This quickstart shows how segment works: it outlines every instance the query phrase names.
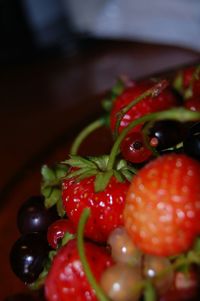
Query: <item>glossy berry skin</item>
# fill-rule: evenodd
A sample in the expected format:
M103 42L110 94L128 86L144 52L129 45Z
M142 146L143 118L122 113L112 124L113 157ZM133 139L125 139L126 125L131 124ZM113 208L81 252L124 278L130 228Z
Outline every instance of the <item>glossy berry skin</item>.
M122 214L124 207L126 194L130 184L128 181L122 182L118 182L114 176L112 176L108 184L104 190L99 192L94 192L94 181L96 177L92 176L79 181L78 182L75 178L64 180L62 186L62 195L63 205L65 209L66 213L68 217L73 223L76 229L79 222L80 216L84 209L88 206L91 210L91 214L88 220L87 224L85 228L85 236L93 240L100 242L106 242L107 239L111 231L123 224Z
M197 235L200 229L200 187L199 183L200 163L183 154L173 154L164 155L154 160L144 166L133 179L129 191L127 195L126 204L124 212L124 221L125 227L137 247L144 252L154 255L163 256L175 255L188 250L192 246Z
M48 301L58 301L62 300L69 301L73 300L80 301L97 301L97 298L86 277L79 256L76 243L76 240L71 240L63 247L60 250L54 259L48 275L45 282L45 296ZM112 264L112 260L110 256L105 249L101 247L89 242L85 242L84 246L87 259L93 274L98 282L104 270Z
M34 232L36 233L31 233L24 235L17 240L12 247L10 254L10 261L13 272L25 283L30 283L34 282L42 271L44 267L45 260L48 254L48 245L44 235Z
M166 88L164 91L157 96L153 98L151 97L147 97L138 103L129 110L123 117L120 124L119 129L119 133L132 121L152 112L161 111L167 109L171 107L176 106L177 102L176 98L170 89ZM125 89L123 93L117 97L113 104L113 106L110 117L110 124L112 131L114 131L118 112L143 93L154 86L155 82L151 80L144 80L146 81L139 82L132 87ZM141 125L137 125L132 131L138 131L141 129Z
M75 234L75 230L73 225L72 222L68 219L59 219L50 225L47 232L47 239L50 246L55 249L57 248L60 241L61 241L65 234L67 232L71 234Z
M124 159L125 159L130 162L135 163L143 163L143 162L148 160L151 157L152 153L146 146L144 141L143 136L141 132L133 132L129 134L128 134L122 142L121 145L121 153Z
M17 222L18 228L21 234L24 234L32 232L46 232L48 228L49 225L58 218L55 208L52 207L51 209L46 209L44 205L44 198L41 196L33 196L23 203L18 212L17 218Z
M162 150L175 146L180 142L182 141L182 130L181 125L179 122L170 120L165 120L163 121L159 121L154 124L150 131L150 132L149 136L152 138L157 138L158 143L157 148L158 150Z
M183 142L184 152L188 155L194 158L195 159L200 160L200 122L194 124L189 131L187 136L185 138Z

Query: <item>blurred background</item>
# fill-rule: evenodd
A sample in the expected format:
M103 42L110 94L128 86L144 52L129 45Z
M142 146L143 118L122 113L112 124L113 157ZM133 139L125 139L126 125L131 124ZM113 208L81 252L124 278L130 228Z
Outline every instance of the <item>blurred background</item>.
M200 0L194 0L83 0L0 0L0 129L1 143L0 164L4 171L0 181L0 189L5 187L19 171L35 157L49 147L56 139L75 127L80 120L87 120L100 105L98 101L93 101L101 94L110 89L119 75L124 74L136 79L187 64L191 64L200 58Z
M0 62L6 62L38 56L55 55L64 55L73 53L79 43L89 37L141 41L169 44L188 48L200 51L200 4L199 0L139 0L87 0L83 1L79 0L0 0L0 34L1 38L0 55Z

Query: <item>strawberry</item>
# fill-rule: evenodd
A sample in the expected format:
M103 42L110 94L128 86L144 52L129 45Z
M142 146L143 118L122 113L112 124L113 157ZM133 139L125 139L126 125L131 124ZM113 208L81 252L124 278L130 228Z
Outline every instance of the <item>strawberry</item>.
M195 96L188 98L185 102L185 104L184 104L187 109L194 111L200 111L200 96Z
M139 118L147 114L152 112L161 111L169 108L173 106L176 106L177 102L176 98L170 89L168 87L158 95L154 96L148 96L133 106L131 108L128 112L124 114L123 118L121 120L118 131L121 132L130 122ZM151 80L146 80L137 83L131 87L126 88L115 100L110 114L110 123L111 129L114 133L115 129L118 115L121 110L146 91L154 86L155 82ZM140 126L135 127L133 131L136 131L140 130L142 125L138 125Z
M124 212L124 223L127 230L136 246L140 248L143 252L149 253L154 255L165 256L175 255L188 250L192 246L197 235L200 229L200 187L199 183L200 167L200 163L183 154L177 154L173 153L165 155L154 160L144 166L133 179L128 192Z
M82 263L81 263L77 247L77 243L76 240L71 240L64 246L60 250L54 258L49 272L45 281L45 296L48 301L62 301L60 300L70 301L74 300L79 301L96 301L97 299L94 291L90 285L83 270ZM95 278L99 282L101 276L104 270L112 264L112 260L110 256L107 252L105 248L101 247L89 242L85 242L84 247L88 262Z
M127 190L128 190L130 184L126 179L124 182L120 182L113 176L111 177L107 186L103 191L95 192L95 176L91 176L78 181L77 181L75 177L68 179L63 180L62 189L62 195L63 205L65 209L66 213L69 218L73 223L75 227L77 227L82 211L87 207L91 208L91 215L86 226L85 231L85 236L99 242L106 242L107 239L111 231L117 227L123 224L122 214L124 207Z

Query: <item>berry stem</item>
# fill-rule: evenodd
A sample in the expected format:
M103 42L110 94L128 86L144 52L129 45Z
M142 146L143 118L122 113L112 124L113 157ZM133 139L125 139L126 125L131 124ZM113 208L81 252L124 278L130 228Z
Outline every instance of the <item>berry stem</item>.
M175 108L168 110L156 112L142 116L142 117L137 119L133 121L125 128L123 130L118 137L113 146L110 153L108 162L107 167L108 170L113 169L113 166L120 147L120 145L122 141L129 132L131 129L140 124L143 123L151 121L169 119L176 120L182 122L196 120L200 119L200 112L188 110L182 107L178 108Z
M118 112L117 116L117 120L115 125L114 136L115 137L117 137L118 133L118 130L122 119L125 114L134 106L145 98L149 96L154 97L158 96L169 84L167 80L163 80L158 83L157 83L151 88L147 90L132 101L126 106L124 107Z
M80 132L74 141L71 147L70 154L72 155L76 155L81 144L85 138L91 134L91 133L105 124L105 118L101 118L99 119L98 119L87 126Z
M85 274L91 286L95 291L96 295L99 300L100 301L109 301L109 300L104 293L102 289L98 284L91 270L87 260L84 248L84 229L88 219L90 215L90 208L85 208L82 214L81 215L78 226L77 238L78 244L78 249L81 262L82 263Z

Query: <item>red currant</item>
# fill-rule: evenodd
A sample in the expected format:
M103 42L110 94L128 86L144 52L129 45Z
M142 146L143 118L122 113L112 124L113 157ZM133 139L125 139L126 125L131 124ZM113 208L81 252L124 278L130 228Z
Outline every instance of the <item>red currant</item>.
M121 147L121 151L122 155L126 160L131 162L134 163L142 163L147 160L149 159L152 154L151 150L150 150L146 147L142 133L138 132L133 132L129 134L128 134L122 142Z
M48 227L47 238L48 242L52 248L56 249L60 240L63 238L65 233L68 232L72 234L76 233L73 225L71 221L67 219L61 219L56 221Z

